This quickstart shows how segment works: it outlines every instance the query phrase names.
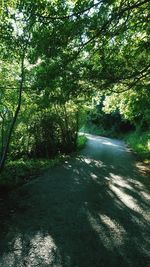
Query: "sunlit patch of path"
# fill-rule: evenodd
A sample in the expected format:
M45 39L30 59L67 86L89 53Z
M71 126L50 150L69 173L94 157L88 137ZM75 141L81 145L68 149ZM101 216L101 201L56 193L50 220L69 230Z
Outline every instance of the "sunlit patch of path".
M65 161L62 166L57 166L50 170L40 177L26 185L10 196L11 207L14 211L9 218L2 217L0 225L3 230L0 233L0 267L28 267L32 266L47 267L110 267L148 267L150 260L150 226L150 216L149 177L141 175L136 167L134 157L130 151L122 141L101 137L91 135L87 135L88 141L86 147L77 156Z

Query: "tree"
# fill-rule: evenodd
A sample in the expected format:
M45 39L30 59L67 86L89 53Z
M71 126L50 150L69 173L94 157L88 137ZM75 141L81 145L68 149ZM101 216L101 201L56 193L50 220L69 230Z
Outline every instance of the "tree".
M18 65L20 61L20 79L17 83L18 87L18 96L17 105L14 112L14 115L11 122L7 133L6 134L6 139L4 143L3 137L3 133L2 135L2 142L3 144L1 149L2 149L0 164L0 172L3 170L7 155L15 124L16 124L17 119L21 106L22 95L24 82L25 78L25 57L28 45L29 37L30 32L29 31L28 25L26 26L24 21L22 20L22 16L18 13L14 14L14 11L10 9L10 11L6 9L6 15L4 20L1 24L1 28L7 30L7 34L5 39L5 36L2 36L2 45L1 49L2 51L3 46L8 53L9 50L9 56L12 55L14 59L16 56L17 58ZM5 53L4 51L3 58L4 60L5 58ZM4 125L2 125L3 131L2 129L2 133L4 130ZM9 44L10 48L8 46Z
M103 110L107 113L111 113L117 109L118 109L123 118L128 120L135 125L136 128L140 128L140 129L144 128L148 129L148 128L150 124L150 95L149 91L142 88L141 89L136 91L132 89L129 91L118 94L110 94L112 95L106 97Z
M22 135L25 141L24 153L35 153L41 146L44 151L43 155L47 154L47 144L50 150L59 152L75 145L77 136L80 103L88 101L94 95L100 92L110 96L111 92L129 92L128 105L131 115L135 118L134 113L139 113L142 105L133 105L137 107L133 110L129 104L135 95L144 99L148 94L150 69L149 46L149 14L150 4L148 0L111 1L107 0L92 1L86 0L68 1L25 0L21 1L5 1L1 14L0 31L1 44L0 49L1 53L2 67L0 74L2 97L4 101L0 103L1 119L1 147L3 151L1 161L1 170L7 157L9 147L14 151L15 147L22 146L22 142L16 138ZM148 121L149 117L148 113L142 117L144 121ZM46 134L47 126L51 128L48 139ZM8 80L7 74L11 62L11 69ZM11 98L12 93L14 98L18 97L16 102ZM41 131L41 135L36 134L37 130ZM19 112L22 104L23 112ZM32 109L32 117L28 116ZM4 132L7 137L4 141ZM53 143L56 147L53 150Z

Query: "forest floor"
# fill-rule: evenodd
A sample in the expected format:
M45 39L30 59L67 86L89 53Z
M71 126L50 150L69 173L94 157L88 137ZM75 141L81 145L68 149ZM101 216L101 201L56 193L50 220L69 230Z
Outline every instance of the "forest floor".
M140 172L133 154L127 147L124 142L113 139L95 136L91 135L87 135L88 140L85 148L77 154L66 160L60 165L52 167L42 175L36 179L31 181L10 194L0 214L0 267L93 267L148 267L150 260L150 243L149 239L150 213L149 177L148 173Z

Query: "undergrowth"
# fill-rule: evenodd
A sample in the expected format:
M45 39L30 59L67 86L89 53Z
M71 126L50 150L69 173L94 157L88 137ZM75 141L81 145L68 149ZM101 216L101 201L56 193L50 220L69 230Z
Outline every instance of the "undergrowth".
M27 182L28 181L39 175L45 170L59 163L64 157L65 156L60 156L53 159L22 159L11 161L10 159L7 163L4 170L0 176L0 187L3 188L12 189Z
M60 155L52 159L22 159L24 158L17 160L8 160L5 166L4 170L0 176L0 188L10 190L15 188L23 184L40 175L44 171L49 168L54 166L59 163L65 158L66 160L67 155ZM79 135L77 139L77 151L81 149L85 146L87 138L83 135Z
M77 139L77 150L79 150L83 149L86 144L87 140L86 136L84 135L79 135Z
M124 138L125 140L128 144L137 154L140 159L147 163L150 162L150 131L143 132L137 131L130 133L126 135L125 136Z

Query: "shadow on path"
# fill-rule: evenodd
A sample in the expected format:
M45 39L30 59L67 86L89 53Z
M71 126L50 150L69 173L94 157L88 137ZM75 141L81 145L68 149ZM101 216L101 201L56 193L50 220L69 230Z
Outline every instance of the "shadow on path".
M26 185L11 196L12 207L14 207L14 214L7 220L3 217L0 225L5 225L4 230L0 234L0 267L28 267L32 266L47 267L102 267L124 267L128 266L147 267L150 259L149 251L150 247L149 234L149 208L148 177L141 176L136 169L134 158L122 142L88 135L88 142L86 148L77 156L68 161L64 162L63 166L58 166L47 172L44 176L37 179Z

